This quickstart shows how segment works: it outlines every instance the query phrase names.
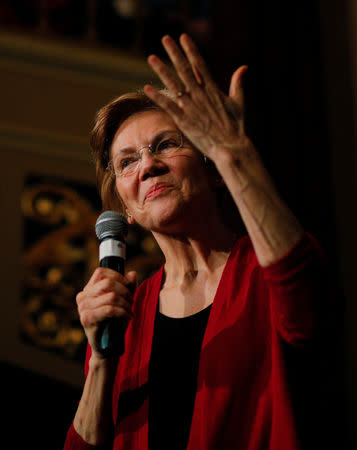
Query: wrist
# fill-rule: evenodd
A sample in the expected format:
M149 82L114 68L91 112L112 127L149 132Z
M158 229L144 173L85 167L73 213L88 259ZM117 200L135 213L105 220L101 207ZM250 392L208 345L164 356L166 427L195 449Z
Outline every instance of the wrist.
M89 363L89 370L91 371L106 370L112 370L116 369L118 362L118 358L106 358L97 353L93 352L90 358Z
M257 151L254 145L250 139L246 136L237 138L237 140L230 143L225 143L219 146L217 145L211 152L211 158L215 163L218 170L222 169L223 171L226 167L230 167L234 166L243 168L244 167L251 164L254 161L260 159Z

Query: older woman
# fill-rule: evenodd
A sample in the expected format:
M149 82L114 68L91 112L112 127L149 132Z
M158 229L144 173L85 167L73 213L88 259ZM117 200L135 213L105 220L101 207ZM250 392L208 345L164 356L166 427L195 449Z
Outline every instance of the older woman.
M109 269L98 268L77 298L79 314L89 342L86 363L86 379L82 397L65 445L66 449L108 448L121 449L248 449L295 450L300 448L289 392L283 348L307 345L318 326L317 308L324 295L322 280L324 268L317 245L303 229L277 192L252 142L245 133L242 79L247 68L242 66L233 74L228 97L218 90L194 44L186 34L180 37L181 48L167 35L162 42L176 70L171 70L155 55L147 60L168 90L163 92L146 85L144 92L121 96L100 110L91 137L104 207L124 211L130 224L136 222L152 232L165 257L165 265L137 289L135 272L123 276ZM125 319L128 324L124 354L119 358L105 359L98 350L96 340L99 323L113 317ZM229 191L249 236L242 236L240 228L227 223L222 213L222 192Z

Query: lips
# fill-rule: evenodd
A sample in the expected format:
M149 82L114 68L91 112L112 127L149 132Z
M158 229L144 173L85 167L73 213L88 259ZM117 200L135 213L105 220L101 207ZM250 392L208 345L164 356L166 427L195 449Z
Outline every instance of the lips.
M145 200L152 198L154 198L158 196L169 188L172 187L170 184L164 183L157 183L151 187L147 192L145 196Z

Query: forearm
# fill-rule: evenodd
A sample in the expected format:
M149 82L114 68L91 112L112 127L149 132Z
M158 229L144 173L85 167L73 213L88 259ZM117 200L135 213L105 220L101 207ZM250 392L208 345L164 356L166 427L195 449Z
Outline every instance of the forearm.
M271 178L251 142L248 138L245 144L246 148L242 149L234 156L234 152L230 151L217 152L217 157L215 158L216 166L221 175L235 202L251 239L259 262L262 266L266 266L277 261L296 245L303 235L303 229L291 211L281 198L277 191Z
M111 441L113 437L112 400L112 390L116 372L117 361L107 360L96 360L91 358L89 365L89 370L84 387L82 396L73 423L76 432L81 436L83 440L92 445L103 445Z

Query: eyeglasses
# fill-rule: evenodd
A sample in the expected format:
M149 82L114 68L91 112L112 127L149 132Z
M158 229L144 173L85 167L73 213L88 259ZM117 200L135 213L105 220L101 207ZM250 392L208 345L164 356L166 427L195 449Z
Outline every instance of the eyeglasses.
M160 158L165 158L173 156L183 147L183 134L177 131L165 131L157 136L151 144L142 147L137 150L129 149L124 149L119 151L112 161L110 161L107 167L107 170L111 171L112 175L118 177L125 177L134 174L139 168L142 157L142 152L146 147L149 151L150 155Z

